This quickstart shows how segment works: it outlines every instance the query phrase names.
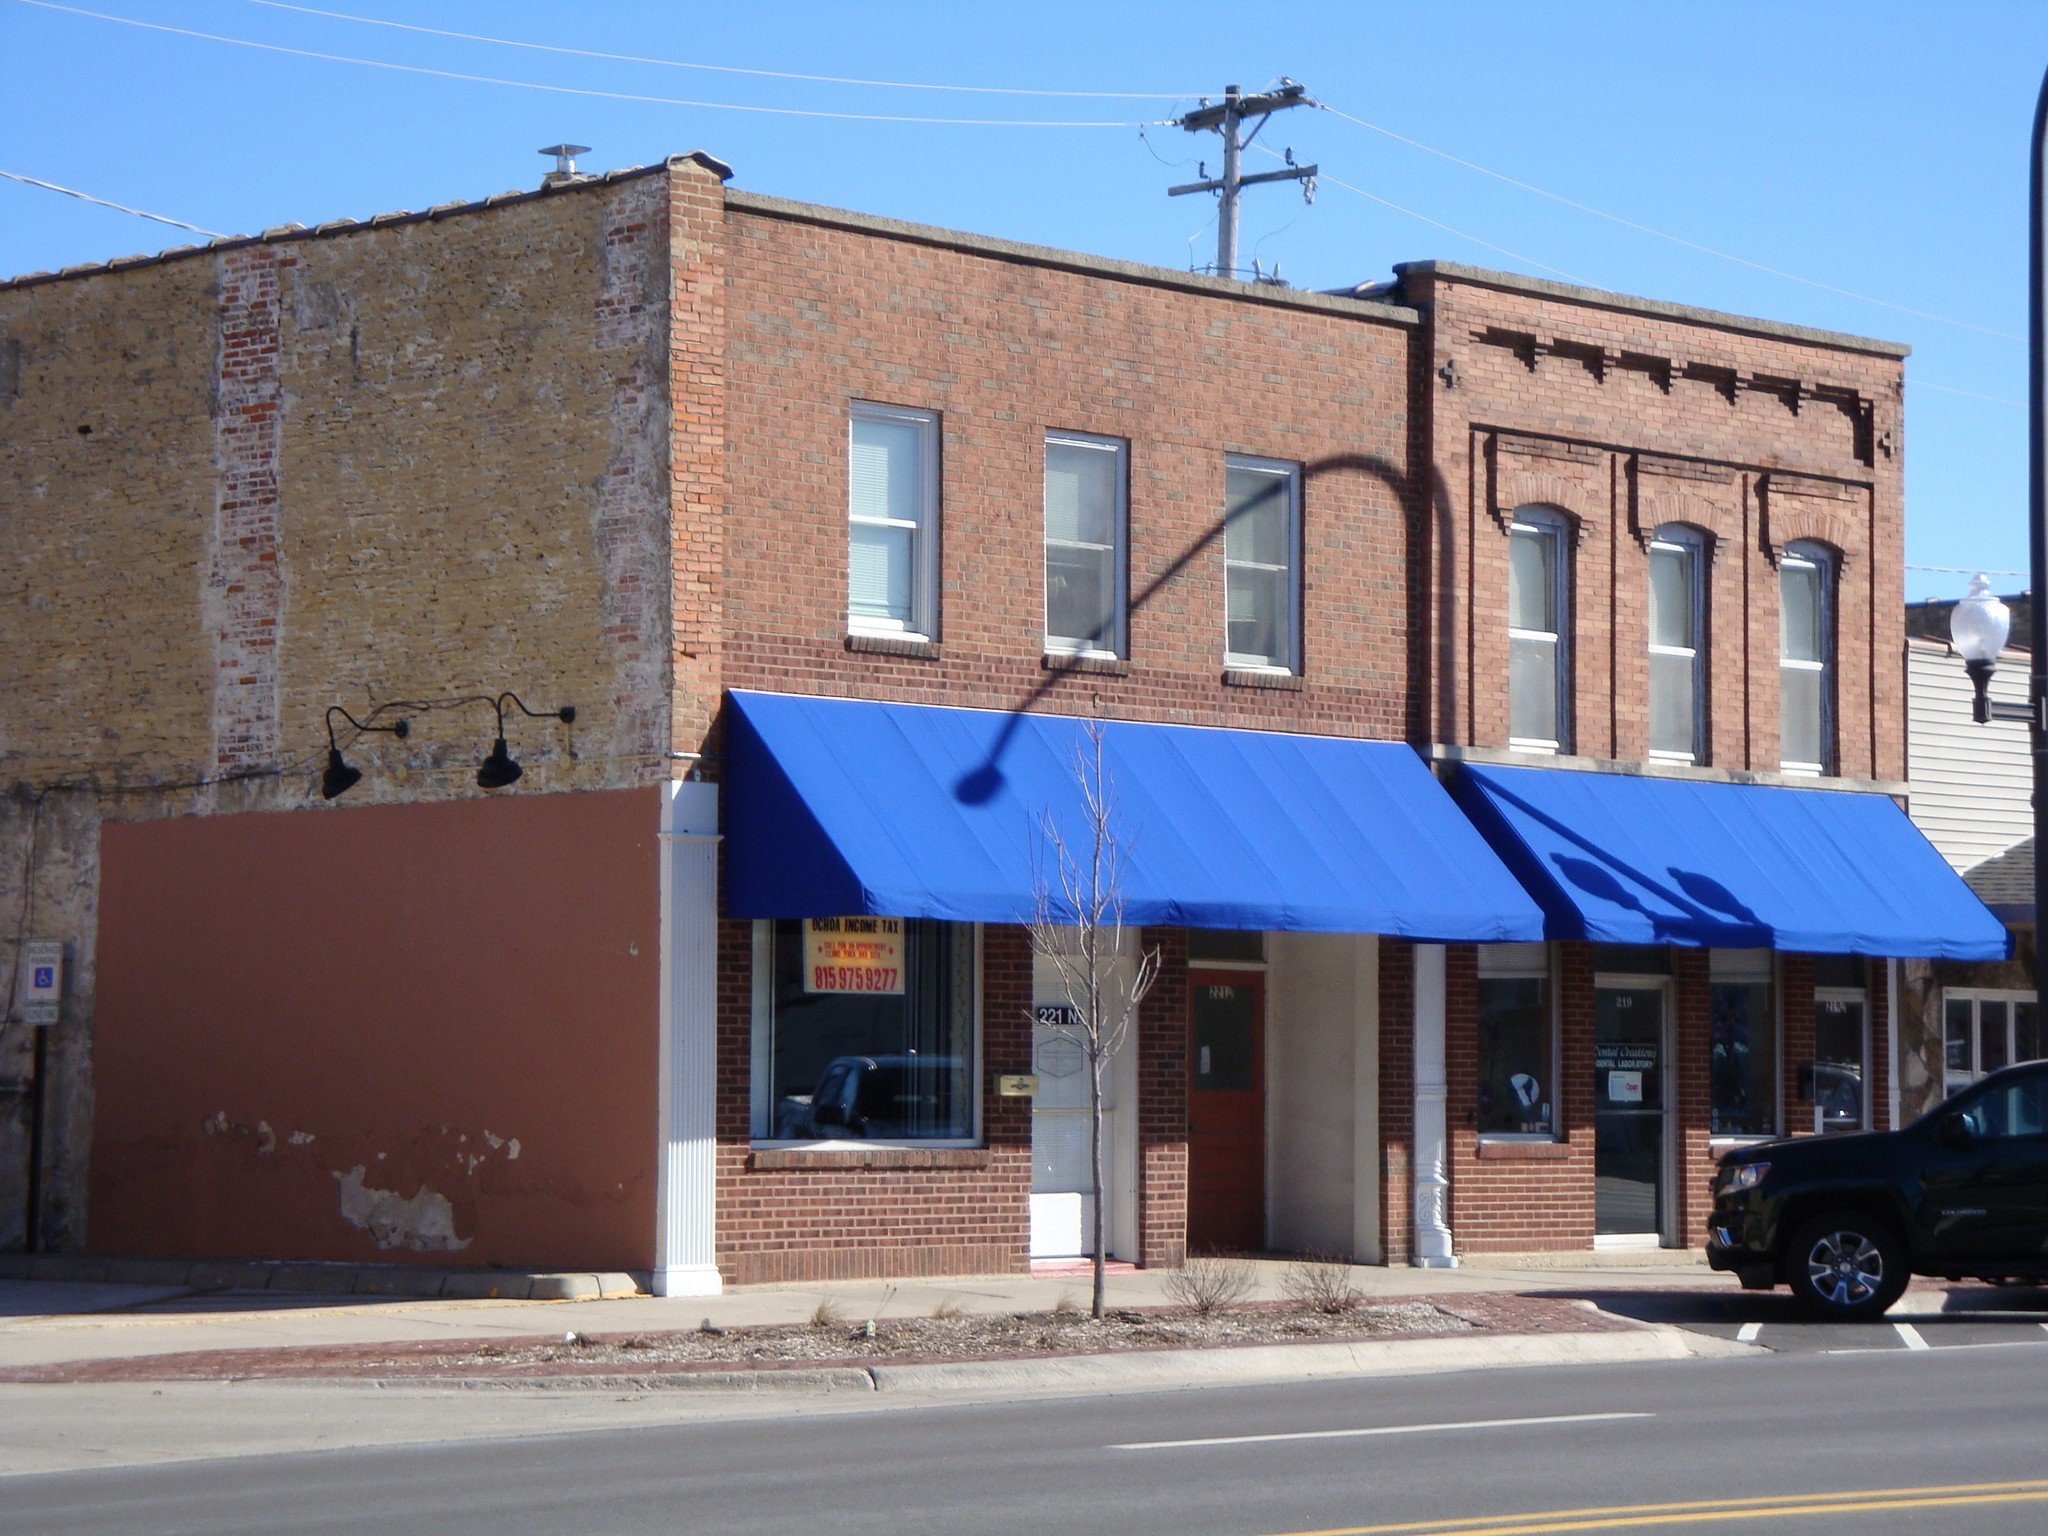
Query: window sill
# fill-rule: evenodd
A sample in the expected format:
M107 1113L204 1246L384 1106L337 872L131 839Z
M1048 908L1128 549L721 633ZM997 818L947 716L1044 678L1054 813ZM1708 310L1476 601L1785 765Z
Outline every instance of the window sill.
M1548 1161L1567 1160L1574 1154L1569 1142L1548 1139L1492 1138L1482 1135L1476 1143L1476 1155L1481 1160L1522 1161Z
M1305 681L1299 674L1275 670L1227 667L1221 675L1224 686L1287 691L1303 691Z
M1041 668L1056 673L1074 673L1123 677L1130 675L1131 665L1127 659L1104 655L1094 655L1083 653L1047 652L1041 656Z
M919 637L888 635L856 632L847 634L844 641L845 649L850 652L928 659L938 659L943 655L941 647L937 642Z
M986 1147L861 1146L842 1144L761 1147L752 1150L746 1166L753 1171L796 1170L822 1170L856 1168L893 1169L986 1169L992 1165L992 1152Z

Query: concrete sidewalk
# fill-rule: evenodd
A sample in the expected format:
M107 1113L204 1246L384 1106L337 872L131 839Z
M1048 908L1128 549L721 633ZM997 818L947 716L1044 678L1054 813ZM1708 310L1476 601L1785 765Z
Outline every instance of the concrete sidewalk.
M532 1337L564 1333L642 1333L690 1330L707 1320L721 1328L806 1322L823 1299L849 1320L928 1317L943 1306L977 1314L1050 1310L1062 1300L1086 1306L1092 1281L1084 1265L1070 1273L818 1283L737 1289L712 1298L659 1298L637 1294L569 1300L376 1299L279 1291L0 1280L0 1370L201 1351L310 1348ZM1695 1254L1564 1255L1557 1267L1464 1267L1453 1270L1358 1266L1353 1283L1367 1301L1680 1287L1730 1288L1733 1280L1707 1271ZM1168 1271L1119 1268L1107 1277L1110 1306L1169 1306ZM1252 1260L1256 1299L1279 1299L1288 1263L1283 1260Z
M34 1372L43 1381L0 1380L0 1476L341 1449L601 1432L810 1415L938 1410L963 1404L1298 1382L1366 1381L1478 1369L1648 1362L1755 1350L1664 1325L1586 1316L1565 1299L1573 1295L1658 1293L1676 1303L1684 1293L1733 1285L1682 1255L1634 1255L1634 1263L1580 1262L1561 1268L1354 1269L1355 1286L1368 1300L1427 1299L1489 1317L1481 1331L1460 1335L964 1361L725 1373L725 1382L697 1378L480 1381L320 1377L249 1379L229 1361L192 1360L199 1379L181 1379L176 1355L245 1350L280 1357L336 1350L663 1331L808 1321L823 1299L848 1320L927 1317L942 1306L980 1314L1049 1310L1063 1298L1085 1305L1091 1277L1081 1273L749 1288L713 1298L602 1297L579 1301L407 1300L127 1285L0 1281L0 1372ZM1165 1272L1113 1271L1108 1296L1117 1308L1168 1305ZM1256 1298L1279 1297L1285 1261L1254 1261ZM1518 1331L1516 1318L1537 1312L1563 1331Z

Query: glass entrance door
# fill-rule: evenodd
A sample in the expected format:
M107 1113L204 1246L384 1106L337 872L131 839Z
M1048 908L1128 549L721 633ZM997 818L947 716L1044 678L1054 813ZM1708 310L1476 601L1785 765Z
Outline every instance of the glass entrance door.
M1657 1240L1663 1231L1665 1207L1665 992L1662 986L1600 985L1596 991L1594 1059L1596 1235Z

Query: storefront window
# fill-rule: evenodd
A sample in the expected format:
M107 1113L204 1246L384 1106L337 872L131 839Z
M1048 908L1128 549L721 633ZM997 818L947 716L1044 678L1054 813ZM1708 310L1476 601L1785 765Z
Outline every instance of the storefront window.
M1542 944L1481 946L1478 988L1478 1055L1476 1124L1480 1134L1554 1135L1554 1034L1547 947Z
M974 1134L975 1036L975 938L972 926L880 918L780 921L772 925L765 1018L757 1017L754 1070L766 1074L765 1093L756 1093L755 1136L785 1140L970 1140Z
M2034 994L2022 992L1948 989L1944 994L1944 1095L1951 1095L1987 1073L2009 1064L2037 1059L2043 1054Z
M1770 951L1716 952L1711 963L1710 1006L1710 1040L1711 1134L1719 1136L1767 1136L1777 1132L1777 1018L1771 978L1772 966Z

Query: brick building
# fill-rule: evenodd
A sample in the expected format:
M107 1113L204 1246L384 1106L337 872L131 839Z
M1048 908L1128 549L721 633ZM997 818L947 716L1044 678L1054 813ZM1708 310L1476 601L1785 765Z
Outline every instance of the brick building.
M2002 954L2003 932L1922 844L1903 844L1902 347L1435 263L1351 294L1235 284L732 192L717 161L695 157L486 200L0 282L0 536L10 617L0 679L0 891L29 937L65 943L69 986L42 1084L38 1239L94 1251L632 1269L668 1290L815 1276L1010 1270L1085 1243L1084 1124L1050 968L1028 942L1035 801L1081 720L1099 720L1135 807L1133 920L1163 970L1111 1072L1107 1244L1117 1257L1173 1265L1192 1244L1338 1250L1374 1262L1697 1239L1716 1139L1884 1121L1894 958ZM477 760L500 737L525 774L480 788ZM325 800L330 724L360 781ZM28 1164L25 1112L0 1140L8 1180ZM28 1031L9 1025L6 1071L25 1075ZM1650 844L1712 824L1702 853Z

